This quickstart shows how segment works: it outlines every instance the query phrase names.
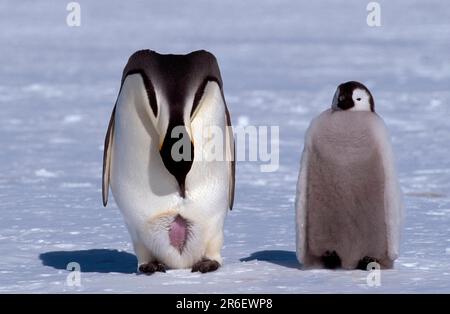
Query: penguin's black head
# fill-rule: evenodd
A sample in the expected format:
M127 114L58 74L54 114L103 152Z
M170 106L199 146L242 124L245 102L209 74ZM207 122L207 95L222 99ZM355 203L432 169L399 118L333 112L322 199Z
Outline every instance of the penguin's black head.
M199 106L208 82L215 81L222 90L222 82L216 58L210 53L206 51L196 51L185 55L167 54L162 54L149 50L141 50L131 56L124 70L122 82L127 75L138 73L142 76L145 86L150 106L149 110L150 120L159 136L159 150L162 161L166 169L178 182L180 196L185 198L185 185L186 179L192 167L195 156L191 123L196 110Z
M366 111L374 112L374 102L373 97L371 93L366 86L358 82L354 81L350 81L339 85L336 91L333 99L332 108L334 110Z

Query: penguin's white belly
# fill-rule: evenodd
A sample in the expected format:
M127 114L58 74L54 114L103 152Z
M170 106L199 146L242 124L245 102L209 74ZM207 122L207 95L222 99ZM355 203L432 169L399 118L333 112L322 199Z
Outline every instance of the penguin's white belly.
M134 75L125 81L117 103L114 133L111 174L111 188L116 202L121 210L135 247L142 246L148 251L148 255L172 268L183 268L190 267L204 256L208 241L223 230L224 219L227 211L226 205L227 189L227 168L225 163L197 162L195 157L192 167L186 178L186 199L179 196L179 188L176 180L165 167L158 150L159 138L149 118L150 106L141 106L138 92L127 84L140 84L140 78ZM146 92L142 88L136 90Z

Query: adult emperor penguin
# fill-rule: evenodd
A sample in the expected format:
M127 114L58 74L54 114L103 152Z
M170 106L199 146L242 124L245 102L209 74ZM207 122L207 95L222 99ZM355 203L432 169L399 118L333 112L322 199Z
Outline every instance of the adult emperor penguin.
M297 188L296 206L297 258L306 267L322 265L327 268L361 269L366 270L370 263L377 262L381 268L392 268L399 251L399 240L402 211L401 194L395 172L393 154L388 133L383 121L375 112L374 100L369 90L362 83L351 81L341 84L336 90L332 104L332 108L325 111L313 120L307 132L305 142Z
M207 272L216 270L222 263L221 252L223 237L224 220L227 212L233 206L235 165L234 160L234 143L230 117L225 101L219 68L215 57L207 51L197 51L184 55L161 54L147 49L135 53L131 56L123 72L120 91L111 117L105 141L103 167L103 205L107 205L109 185L116 202L121 211L130 234L138 262L138 271L149 274L159 271L165 272L166 268L190 268L194 271ZM223 136L223 158L208 158L208 142L213 140L204 130L218 128Z

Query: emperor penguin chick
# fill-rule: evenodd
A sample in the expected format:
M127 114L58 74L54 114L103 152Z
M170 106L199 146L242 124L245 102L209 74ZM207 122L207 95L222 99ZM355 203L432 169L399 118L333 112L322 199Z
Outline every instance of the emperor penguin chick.
M351 81L342 84L337 88L331 107L313 120L306 134L297 188L296 205L297 258L306 267L323 266L327 268L361 269L366 270L369 264L376 262L383 268L392 268L394 261L398 256L402 213L401 193L395 171L392 148L387 130L383 121L375 112L374 100L369 90L362 83Z
M113 110L105 140L103 167L103 202L106 207L110 185L115 200L121 211L131 237L140 272L150 274L157 271L165 272L166 268L190 268L194 271L207 272L216 270L222 264L221 251L223 243L224 220L228 210L232 208L234 193L234 143L230 117L225 101L220 71L215 57L207 51L196 51L185 55L161 54L147 49L135 53L131 56L123 72L119 94ZM207 144L211 141L204 130L220 130L223 158L208 158L211 149Z

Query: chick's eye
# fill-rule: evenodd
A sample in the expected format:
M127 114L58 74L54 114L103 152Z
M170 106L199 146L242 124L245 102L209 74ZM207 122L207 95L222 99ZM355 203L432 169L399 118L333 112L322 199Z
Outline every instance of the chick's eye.
M355 100L360 101L361 101L361 98L358 98Z

